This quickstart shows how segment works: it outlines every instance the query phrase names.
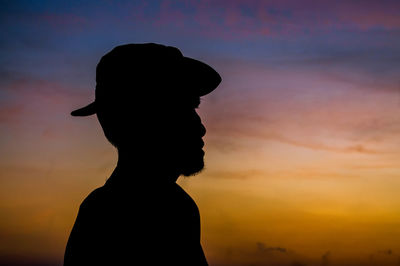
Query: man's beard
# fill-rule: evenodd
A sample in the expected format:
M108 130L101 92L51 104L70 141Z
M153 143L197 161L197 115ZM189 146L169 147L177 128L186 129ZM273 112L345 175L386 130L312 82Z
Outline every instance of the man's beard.
M183 154L181 162L181 174L186 177L193 176L201 172L204 168L204 154L202 150L196 150L189 153Z

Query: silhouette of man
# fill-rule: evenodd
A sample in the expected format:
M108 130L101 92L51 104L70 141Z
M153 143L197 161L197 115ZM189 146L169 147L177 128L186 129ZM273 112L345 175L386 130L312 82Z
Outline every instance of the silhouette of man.
M64 265L207 265L200 241L200 218L197 206L190 196L175 182L180 175L188 176L196 174L204 168L203 137L206 131L195 109L200 105L200 97L209 93L219 85L221 78L215 70L206 64L184 56L177 48L156 44L147 44L131 44L118 46L101 58L96 70L96 80L95 101L87 106L72 112L72 116L86 116L96 114L106 137L118 149L118 163L111 176L102 187L96 189L82 202L67 244L64 259Z

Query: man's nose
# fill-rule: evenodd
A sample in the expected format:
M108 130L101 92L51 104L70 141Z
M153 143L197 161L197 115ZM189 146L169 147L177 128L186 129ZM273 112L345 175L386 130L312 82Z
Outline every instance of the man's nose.
M198 124L200 128L199 129L200 133L199 131L201 137L203 137L206 133L206 129L201 120L201 117L196 113L198 112L194 111L195 116L194 114L193 120L194 124L191 124L197 128L197 126Z

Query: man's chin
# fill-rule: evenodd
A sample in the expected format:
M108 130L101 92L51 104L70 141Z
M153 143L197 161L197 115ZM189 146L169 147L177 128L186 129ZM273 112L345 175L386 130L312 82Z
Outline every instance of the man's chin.
M186 177L197 175L199 173L204 169L204 161L202 157L201 160L199 160L196 162L187 163L183 168L182 171L182 175Z

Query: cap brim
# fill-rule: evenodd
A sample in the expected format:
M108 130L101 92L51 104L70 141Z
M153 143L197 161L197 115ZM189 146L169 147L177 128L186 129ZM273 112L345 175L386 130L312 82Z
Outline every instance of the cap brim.
M183 80L181 80L184 84L188 86L191 90L195 90L194 93L199 96L203 96L211 92L219 85L222 80L220 75L210 66L200 61L187 57L183 57L184 61L183 67L182 71L185 73L180 73ZM72 111L71 114L73 116L79 116L81 117L96 114L97 110L96 106L96 102L93 102L88 105L79 109Z
M210 66L202 62L188 57L184 57L184 65L186 72L190 72L184 75L187 80L188 85L194 89L196 89L196 93L200 96L203 96L213 91L219 85L222 80L221 76Z
M96 106L95 102L93 102L88 105L82 108L72 111L71 114L73 116L88 116L92 115L96 113Z

